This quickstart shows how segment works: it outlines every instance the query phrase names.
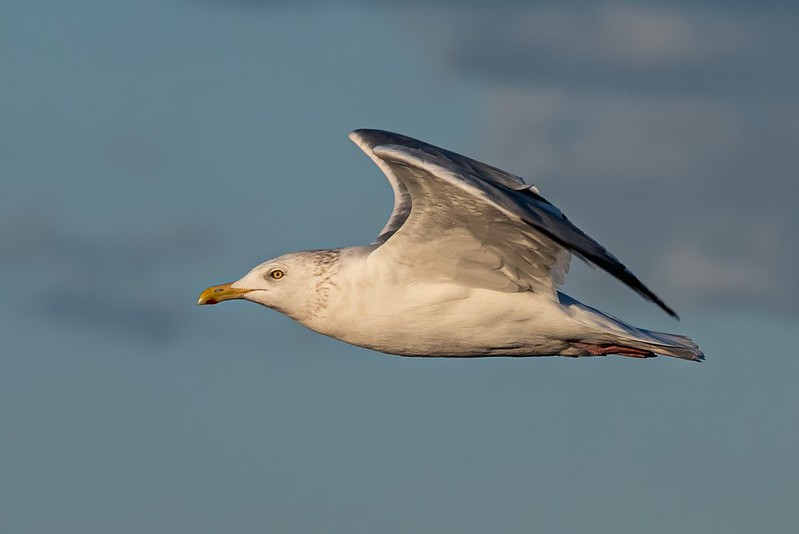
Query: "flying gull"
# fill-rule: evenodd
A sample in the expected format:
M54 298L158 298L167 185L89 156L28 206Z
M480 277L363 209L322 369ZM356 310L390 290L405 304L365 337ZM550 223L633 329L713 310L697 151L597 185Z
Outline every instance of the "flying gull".
M675 318L677 314L641 282L623 263L571 222L532 185L507 172L453 152L388 131L360 129L349 134L352 141L365 152L387 177L395 194L392 215L374 242L366 246L295 252L262 263L234 283L210 287L199 296L199 306L234 299L245 299L279 311L311 329L354 345L396 355L426 357L544 356L557 355L574 357L613 354L641 358L663 355L697 361L705 358L697 345L687 337L637 328L583 304L559 291L573 255L608 272Z

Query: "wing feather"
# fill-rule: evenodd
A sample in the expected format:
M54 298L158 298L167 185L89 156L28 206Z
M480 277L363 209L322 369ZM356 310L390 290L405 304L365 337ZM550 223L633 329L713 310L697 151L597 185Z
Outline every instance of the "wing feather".
M356 130L350 136L385 173L395 192L395 204L391 217L375 242L375 253L390 254L397 263L412 265L417 276L435 276L456 281L465 281L483 287L508 291L536 291L555 297L557 287L564 282L572 253L606 271L674 317L675 313L612 254L568 220L564 214L519 177L472 159L399 134L377 130ZM499 265L489 269L484 265Z

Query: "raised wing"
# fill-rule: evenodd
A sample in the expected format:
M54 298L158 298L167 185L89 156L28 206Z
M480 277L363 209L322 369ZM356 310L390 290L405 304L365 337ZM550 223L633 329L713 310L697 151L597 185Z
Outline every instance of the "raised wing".
M599 266L674 317L676 313L667 306L612 254L570 222L559 210L519 177L472 159L399 134L377 130L357 130L349 136L385 173L395 192L395 204L391 217L376 241L374 254L391 255L393 261L411 268L416 278L446 280L503 291L533 291L554 296L567 271L571 251L587 262Z

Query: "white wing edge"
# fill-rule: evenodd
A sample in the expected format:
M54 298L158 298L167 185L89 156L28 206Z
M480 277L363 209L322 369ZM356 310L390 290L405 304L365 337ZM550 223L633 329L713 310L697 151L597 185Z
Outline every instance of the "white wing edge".
M388 166L385 161L418 169L442 179L449 184L457 187L489 204L504 214L510 219L523 223L523 219L511 211L497 203L487 196L485 191L466 182L456 174L446 167L437 164L425 159L426 153L418 149L406 147L399 145L381 145L373 148L373 154L381 161L382 165ZM488 187L495 187L487 182L482 182ZM396 176L392 174L396 181Z
M387 222L378 235L373 244L378 246L383 243L400 228L407 218L410 212L411 206L411 198L410 194L405 186L396 176L388 163L375 154L373 147L365 141L362 135L357 130L352 132L348 135L349 139L365 153L385 175L391 185L394 195L394 203L392 211Z

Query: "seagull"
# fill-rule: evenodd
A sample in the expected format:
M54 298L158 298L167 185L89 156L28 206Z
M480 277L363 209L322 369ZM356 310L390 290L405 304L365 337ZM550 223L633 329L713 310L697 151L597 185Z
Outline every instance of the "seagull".
M359 346L389 354L418 357L564 356L576 357L614 354L642 359L662 355L695 361L705 359L697 344L687 337L637 328L583 304L558 290L565 280L572 255L601 268L677 319L677 314L639 280L622 262L572 223L532 185L504 170L406 136L381 130L361 129L352 132L349 137L378 167L391 183L395 203L388 222L371 245L295 252L261 263L235 282L209 287L199 297L198 306L241 298L279 311L316 332Z

